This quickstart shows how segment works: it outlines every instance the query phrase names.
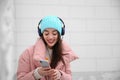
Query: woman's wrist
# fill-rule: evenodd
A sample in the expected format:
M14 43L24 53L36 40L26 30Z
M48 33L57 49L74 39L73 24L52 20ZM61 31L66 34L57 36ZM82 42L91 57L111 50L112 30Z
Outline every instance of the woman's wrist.
M62 77L62 73L63 72L59 71L61 75Z
M59 80L62 76L62 72L58 70L59 71L59 75L58 73L59 76Z
M34 71L33 76L34 74L35 80L38 80L42 78L44 76L41 76L38 72L39 68L36 68Z

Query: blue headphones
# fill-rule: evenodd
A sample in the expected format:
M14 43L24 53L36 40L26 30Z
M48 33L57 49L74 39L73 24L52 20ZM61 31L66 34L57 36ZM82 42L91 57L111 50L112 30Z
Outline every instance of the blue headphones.
M62 23L61 29L62 27L61 31L62 29L61 33L62 37L65 33L65 25L62 19L58 17L57 17ZM42 19L41 19L38 24L38 33L40 37L42 35L41 28L39 27L42 21Z

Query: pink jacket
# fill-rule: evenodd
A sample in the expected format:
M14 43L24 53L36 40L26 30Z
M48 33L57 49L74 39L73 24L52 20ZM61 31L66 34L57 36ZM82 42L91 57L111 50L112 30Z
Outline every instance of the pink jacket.
M31 47L25 50L21 55L19 59L18 67L17 72L17 80L35 80L33 76L33 73L36 68L41 66L39 62L40 59L45 59L45 55L46 49L44 44L42 40L42 39L39 38L35 44L36 45L34 45ZM61 71L63 75L62 74L61 80L72 80L72 78L70 66L70 62L78 58L78 57L67 44L63 41L62 40L63 48L63 53L68 54L64 56L64 58L66 65L66 69L65 71L65 67L61 61L56 68L57 69ZM43 77L41 80L45 80Z

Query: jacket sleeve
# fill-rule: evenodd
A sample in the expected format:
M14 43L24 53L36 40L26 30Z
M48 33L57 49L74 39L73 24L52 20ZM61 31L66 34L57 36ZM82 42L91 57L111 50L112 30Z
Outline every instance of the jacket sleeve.
M61 70L59 71L62 73L61 80L72 80L72 76L70 66L69 62L67 65L66 63L66 67L65 71Z
M35 80L33 74L34 69L32 72L30 69L30 58L29 60L30 56L29 58L30 54L29 56L29 51L27 50L26 49L20 57L18 63L17 76L17 80Z

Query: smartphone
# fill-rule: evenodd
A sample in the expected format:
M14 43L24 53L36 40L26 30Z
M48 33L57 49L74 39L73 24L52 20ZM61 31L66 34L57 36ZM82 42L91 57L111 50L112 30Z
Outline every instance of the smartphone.
M49 61L44 60L40 60L40 62L41 66L45 68L49 68L50 66L48 62Z

